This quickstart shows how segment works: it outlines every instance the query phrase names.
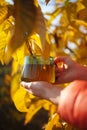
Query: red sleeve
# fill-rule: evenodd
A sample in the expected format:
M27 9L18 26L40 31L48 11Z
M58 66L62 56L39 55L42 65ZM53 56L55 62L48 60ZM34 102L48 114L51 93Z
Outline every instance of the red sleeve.
M69 123L82 130L87 130L87 81L80 81L76 80L69 84L69 86L64 89L61 93L60 100L58 108L58 113L63 120Z

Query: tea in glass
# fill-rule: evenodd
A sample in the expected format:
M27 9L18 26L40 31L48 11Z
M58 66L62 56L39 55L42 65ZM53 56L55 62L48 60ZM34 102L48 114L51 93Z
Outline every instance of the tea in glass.
M24 81L28 82L35 81L48 81L46 82L54 83L55 81L55 68L54 61L52 57L47 58L49 59L44 59L43 57L39 56L33 57L35 56L26 56L24 60L24 65L23 67L21 80Z

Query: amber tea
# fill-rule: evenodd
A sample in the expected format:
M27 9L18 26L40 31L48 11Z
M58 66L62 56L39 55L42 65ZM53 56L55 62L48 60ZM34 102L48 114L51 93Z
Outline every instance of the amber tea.
M28 82L33 81L47 81L51 83L54 83L55 81L55 68L53 58L51 58L51 57L46 60L45 60L41 57L32 57L26 56L28 57L25 57L23 69L22 73L22 77L21 80L24 81Z

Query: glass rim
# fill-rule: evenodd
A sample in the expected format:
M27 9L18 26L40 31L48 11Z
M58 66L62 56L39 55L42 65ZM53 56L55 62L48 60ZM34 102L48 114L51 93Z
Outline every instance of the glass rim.
M25 56L24 60L24 64L43 64L50 65L54 64L54 58L50 56L46 59L44 59L44 57L38 55L34 57L35 56L26 55L28 56Z

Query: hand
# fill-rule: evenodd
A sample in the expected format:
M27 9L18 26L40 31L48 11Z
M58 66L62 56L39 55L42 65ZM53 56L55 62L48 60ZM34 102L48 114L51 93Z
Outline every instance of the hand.
M46 99L50 101L55 104L58 104L59 103L60 91L63 89L55 85L53 85L47 82L42 81L36 82L26 82L22 81L21 84L29 93L44 99Z
M81 66L70 58L65 56L60 56L62 57L58 57L54 59L56 66L56 83L65 83L70 82L77 79L80 79L80 75L79 74L81 70ZM63 64L59 67L58 64L61 63Z
M61 93L60 100L58 108L58 113L63 120L73 125L79 129L77 130L87 130L87 110L86 106L87 102L87 81L81 80L76 80L72 82L64 89L63 90Z
M85 106L87 103L87 83L86 81L82 81L78 80L71 83L71 84L62 90L58 86L50 84L50 83L45 82L41 81L37 82L29 82L31 83L25 82L21 82L21 85L30 93L36 96L38 96L42 98L46 99L59 106L57 106L58 111L57 111L61 118L67 122L73 125L79 129L79 128L83 130L86 130L87 128L87 110ZM61 90L61 95L60 93Z

